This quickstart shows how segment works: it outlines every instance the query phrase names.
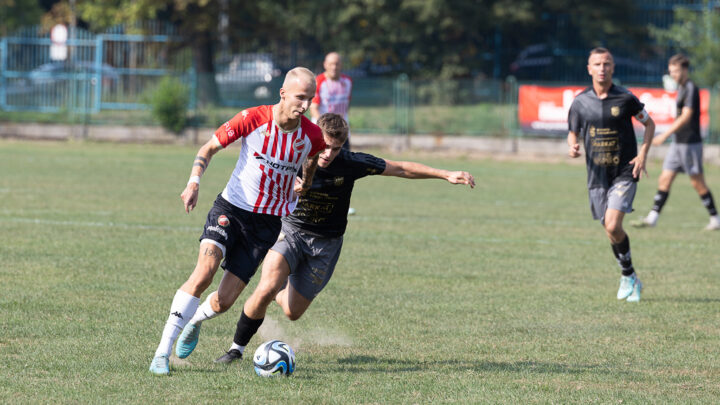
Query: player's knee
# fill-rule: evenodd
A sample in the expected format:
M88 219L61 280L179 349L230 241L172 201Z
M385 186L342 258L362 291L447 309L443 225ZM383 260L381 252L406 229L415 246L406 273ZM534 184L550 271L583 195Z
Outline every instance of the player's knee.
M304 312L300 312L294 311L290 308L284 310L286 316L288 320L293 321L300 319Z
M610 220L605 222L605 228L608 235L612 237L616 237L622 234L623 230L621 222L616 220Z

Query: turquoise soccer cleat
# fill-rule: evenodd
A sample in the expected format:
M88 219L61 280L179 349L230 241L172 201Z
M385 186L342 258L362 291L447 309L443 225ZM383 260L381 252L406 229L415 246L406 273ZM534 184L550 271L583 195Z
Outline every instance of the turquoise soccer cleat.
M628 296L627 301L628 302L639 302L643 286L642 282L638 279L636 277L636 281L634 285L633 290L630 296Z
M169 356L155 356L152 361L149 370L152 373L156 375L169 375Z
M622 300L628 298L633 292L635 284L637 279L634 273L633 275L629 276L621 276L620 285L617 294L617 299Z
M195 324L195 325L188 323L183 330L177 342L175 352L179 358L183 359L189 356L193 351L198 343L200 331L201 323Z

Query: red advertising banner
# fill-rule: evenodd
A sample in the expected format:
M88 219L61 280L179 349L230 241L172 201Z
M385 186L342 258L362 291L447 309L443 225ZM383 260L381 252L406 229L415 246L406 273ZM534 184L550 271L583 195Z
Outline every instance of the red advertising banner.
M571 86L553 87L530 85L521 85L519 89L518 102L518 118L520 127L527 132L538 132L550 134L566 135L568 131L567 117L569 109L576 95L587 87ZM644 104L646 110L656 123L656 133L661 133L671 125L676 116L676 92L669 92L659 88L631 87L627 88ZM706 89L700 89L700 116L701 132L704 138L708 133L710 120L709 108L710 104L710 92ZM633 119L636 129L640 132L642 126Z

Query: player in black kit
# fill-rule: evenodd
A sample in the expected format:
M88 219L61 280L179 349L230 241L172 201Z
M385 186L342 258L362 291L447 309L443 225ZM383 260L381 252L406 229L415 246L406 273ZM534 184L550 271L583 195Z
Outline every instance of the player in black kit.
M414 179L444 179L453 184L476 185L473 176L467 172L442 170L411 162L397 162L383 159L364 153L357 153L341 148L348 134L348 125L340 115L329 113L321 116L317 123L327 138L332 138L333 142L321 153L310 190L300 198L298 205L291 215L283 219L281 236L265 257L262 267L261 278L255 290L245 303L235 334L232 345L226 354L217 359L217 363L230 363L241 358L245 347L263 322L267 307L276 300L290 320L298 320L331 278L340 254L347 223L347 214L355 181L369 175L393 176ZM196 317L188 323L179 340L178 346L182 343L187 347L194 348L198 339L201 322L212 317Z
M681 54L677 54L670 58L668 65L669 74L678 85L678 90L676 99L677 117L673 123L668 129L653 140L653 145L660 145L673 134L675 135L664 161L662 171L658 181L658 189L654 198L654 204L647 216L630 224L637 227L655 227L660 213L668 197L672 183L678 173L683 172L689 176L691 184L700 197L710 216L710 221L704 230L720 230L720 219L711 193L705 182L703 171L703 147L700 132L700 100L699 89L689 77L689 59Z
M629 239L622 226L624 215L632 211L632 205L638 181L645 170L645 162L655 130L655 124L644 109L644 105L629 91L612 83L614 63L611 53L606 48L595 48L590 53L588 61L588 72L592 79L592 85L580 93L572 103L569 113L568 155L574 158L580 157L578 137L582 137L584 142L588 179L587 185L593 218L601 221L611 242L612 249L622 271L617 297L632 302L639 302L642 284L636 275L632 264ZM639 153L632 123L633 116L645 126L644 138Z

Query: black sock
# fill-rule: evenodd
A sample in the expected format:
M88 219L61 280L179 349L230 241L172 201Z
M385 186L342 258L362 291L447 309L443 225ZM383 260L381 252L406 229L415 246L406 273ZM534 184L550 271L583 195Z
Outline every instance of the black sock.
M700 196L701 199L703 204L707 209L710 215L714 216L718 214L716 209L712 195L710 191L709 191L704 195Z
M611 244L613 252L622 270L622 276L629 276L634 273L634 269L632 263L630 249L629 236L625 236L627 237L621 242L617 244Z
M241 316L237 324L234 339L233 338L234 343L240 346L246 346L257 331L263 322L265 318L257 319L257 320L249 318L243 311Z
M660 213L663 207L667 200L669 193L669 191L661 191L659 189L654 197L654 203L652 209L653 210L659 213Z

